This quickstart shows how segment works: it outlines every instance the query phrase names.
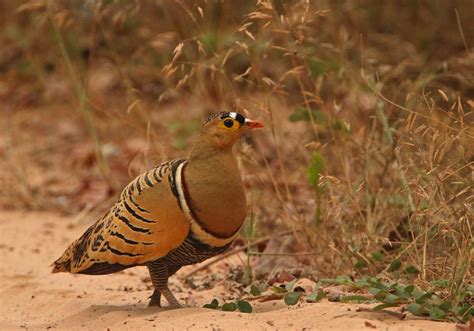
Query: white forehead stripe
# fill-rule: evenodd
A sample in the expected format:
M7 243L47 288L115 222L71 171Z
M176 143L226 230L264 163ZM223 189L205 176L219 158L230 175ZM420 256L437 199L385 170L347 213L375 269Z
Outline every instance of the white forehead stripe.
M237 115L237 113L235 112L229 112L229 117L234 118L232 119L236 119Z

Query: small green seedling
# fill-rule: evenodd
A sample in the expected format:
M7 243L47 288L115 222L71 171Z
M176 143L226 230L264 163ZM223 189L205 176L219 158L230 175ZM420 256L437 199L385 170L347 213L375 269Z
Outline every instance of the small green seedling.
M287 292L284 297L284 300L285 304L289 306L297 304L302 295L302 292L295 292L291 291L293 292Z
M359 292L366 291L367 295L356 294L352 295L340 296L335 299L330 299L330 301L351 302L381 303L373 308L374 311L382 311L387 308L400 307L414 315L428 318L434 320L446 320L456 322L467 322L474 317L474 308L469 300L472 296L474 288L470 285L465 284L462 291L463 302L456 301L446 294L451 283L442 280L430 283L431 287L426 291L418 288L413 284L406 285L396 282L390 283L375 277L365 277L354 281L347 277L339 277L335 279L324 279L319 282L329 285L348 285ZM392 272L397 272L401 266L400 260L394 260L391 265L389 270ZM405 274L415 274L419 271L413 266L409 266L404 269Z
M235 302L224 303L222 306L219 306L219 302L217 299L213 299L210 303L203 305L204 308L213 309L220 309L224 311L232 312L237 310L243 313L251 313L253 310L251 305L248 301L244 300L239 300Z

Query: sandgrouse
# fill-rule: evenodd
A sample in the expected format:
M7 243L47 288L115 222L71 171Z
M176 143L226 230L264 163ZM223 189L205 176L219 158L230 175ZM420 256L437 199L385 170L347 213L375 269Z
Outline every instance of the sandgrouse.
M195 264L225 251L235 238L246 216L246 201L242 181L232 149L233 145L243 134L251 129L263 127L262 123L248 119L236 112L226 112L213 115L204 123L188 158L182 158L163 163L137 177L125 187L114 206L101 218L86 230L84 234L70 245L59 259L52 263L52 273L65 272L94 275L102 275L116 272L135 266L148 266L154 289L149 306L161 306L161 294L165 297L172 308L181 306L168 287L168 278L185 265Z

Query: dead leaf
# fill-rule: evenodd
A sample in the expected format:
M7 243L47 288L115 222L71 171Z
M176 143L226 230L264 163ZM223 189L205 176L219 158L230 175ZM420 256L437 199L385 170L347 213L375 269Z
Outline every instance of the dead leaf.
M377 328L377 326L373 324L368 321L364 321L366 322L364 323L366 327L372 328L375 329Z

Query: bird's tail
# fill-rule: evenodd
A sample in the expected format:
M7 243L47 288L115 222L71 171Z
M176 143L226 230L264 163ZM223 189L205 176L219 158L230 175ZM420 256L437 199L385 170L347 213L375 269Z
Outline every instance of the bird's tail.
M70 245L63 254L63 255L51 264L50 267L52 267L52 273L65 272L71 272L71 265L73 254L74 249L74 245Z
M88 255L84 253L87 251L87 246L90 242L92 233L95 225L91 225L81 237L73 242L65 251L60 258L59 258L51 264L52 269L52 273L65 272L75 273L79 272L88 266L88 264L83 264L79 263ZM78 264L80 266L78 269Z

